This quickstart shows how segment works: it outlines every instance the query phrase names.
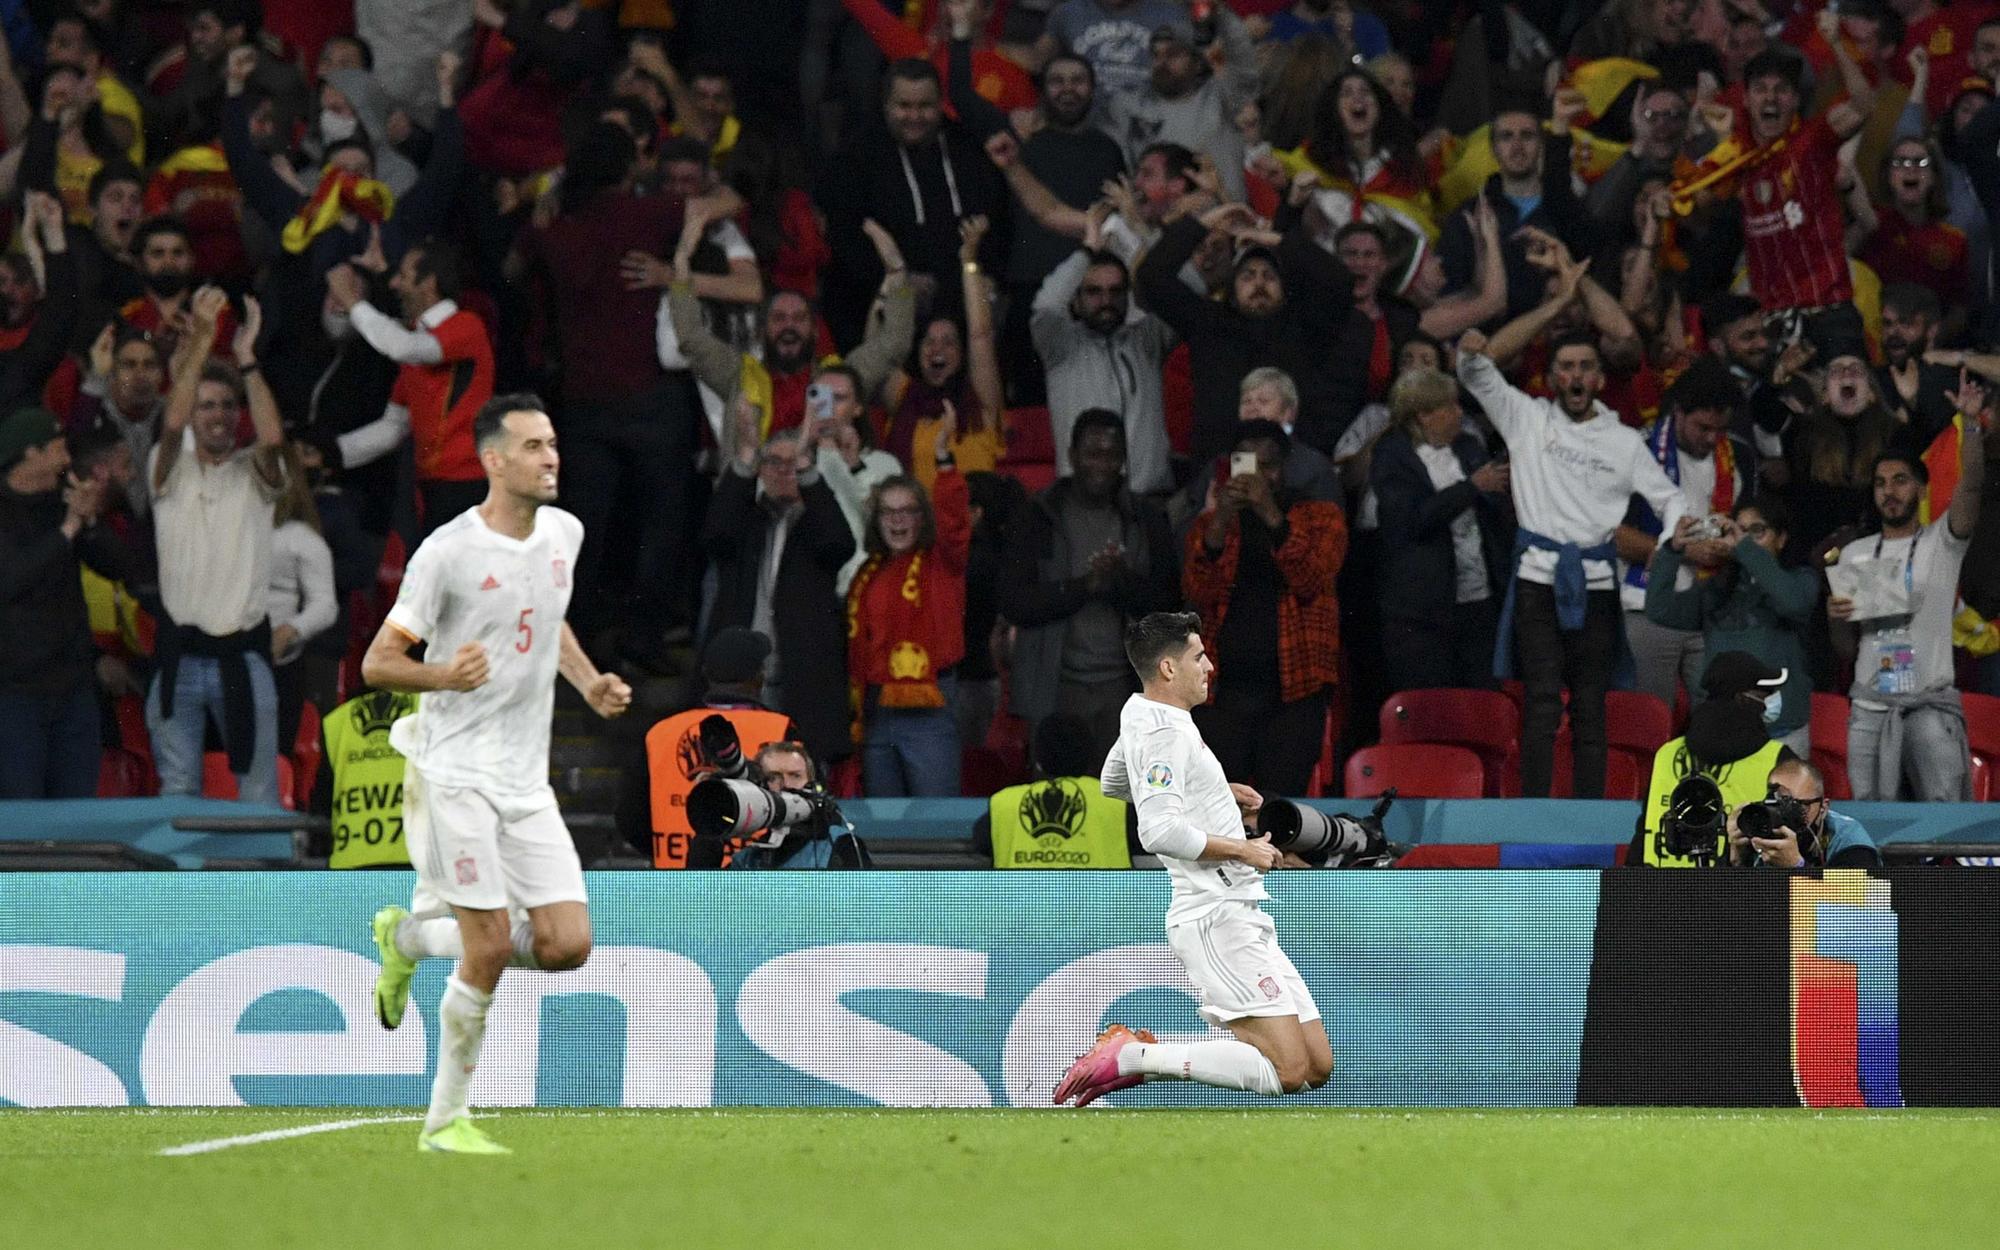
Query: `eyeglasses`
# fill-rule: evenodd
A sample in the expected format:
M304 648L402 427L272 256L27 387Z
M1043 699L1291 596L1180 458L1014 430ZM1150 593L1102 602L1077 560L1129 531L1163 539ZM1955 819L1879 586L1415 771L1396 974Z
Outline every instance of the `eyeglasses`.
M1931 165L1931 159L1927 156L1920 157L1892 157L1888 162L1889 167L1895 169L1928 169Z

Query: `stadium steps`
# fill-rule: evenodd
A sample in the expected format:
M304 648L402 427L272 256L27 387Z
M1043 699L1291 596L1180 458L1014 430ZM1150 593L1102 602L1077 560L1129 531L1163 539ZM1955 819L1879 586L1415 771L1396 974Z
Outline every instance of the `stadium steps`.
M611 722L596 716L567 682L558 681L550 744L550 781L585 866L643 867L646 861L619 839L614 817L625 766L634 758L646 731L661 717L680 705L684 683L676 678L635 678L627 673L634 686L634 705L630 713Z

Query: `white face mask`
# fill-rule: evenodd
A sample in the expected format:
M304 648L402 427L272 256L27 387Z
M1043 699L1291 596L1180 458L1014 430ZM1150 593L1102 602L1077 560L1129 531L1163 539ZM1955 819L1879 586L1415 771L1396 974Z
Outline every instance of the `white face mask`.
M1763 699L1762 721L1767 726L1774 726L1782 716L1783 702L1782 690L1775 690Z
M318 120L321 137L329 142L334 142L352 138L359 129L358 119L353 114L342 114L323 109Z

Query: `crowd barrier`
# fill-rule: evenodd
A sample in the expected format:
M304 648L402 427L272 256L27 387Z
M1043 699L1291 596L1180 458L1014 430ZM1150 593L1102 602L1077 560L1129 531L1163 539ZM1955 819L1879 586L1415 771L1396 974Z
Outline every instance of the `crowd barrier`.
M275 865L291 862L296 846L292 833L302 816L281 809L194 798L0 802L0 870L5 868L7 853L25 844L116 844L130 847L142 857L136 866L193 868L260 861ZM1563 800L1412 800L1398 800L1385 819L1385 834L1404 846L1494 844L1575 846L1625 844L1633 832L1640 805L1632 802ZM1843 803L1836 807L1862 821L1878 843L1993 844L2000 854L2000 804ZM866 840L877 843L964 838L988 805L979 799L877 799L845 801L842 807ZM1359 816L1373 808L1370 800L1307 800L1323 810Z
M1292 1101L1333 1105L1567 1106L1576 1104L1894 1106L2000 1103L2000 875L1971 869L1920 868L1797 876L1772 872L1277 872L1270 883L1279 935L1323 1009L1338 1063L1328 1086ZM849 1105L1044 1106L1069 1059L1114 1018L1188 1040L1205 1032L1161 928L1169 883L1154 872L649 874L590 873L596 949L585 968L562 974L508 972L496 999L472 1099L483 1105ZM0 873L0 1102L22 1105L411 1105L425 1101L445 962L423 964L403 1027L386 1033L372 1019L370 914L407 896L408 873ZM1113 1106L1263 1105L1256 1097L1161 1081L1113 1096Z

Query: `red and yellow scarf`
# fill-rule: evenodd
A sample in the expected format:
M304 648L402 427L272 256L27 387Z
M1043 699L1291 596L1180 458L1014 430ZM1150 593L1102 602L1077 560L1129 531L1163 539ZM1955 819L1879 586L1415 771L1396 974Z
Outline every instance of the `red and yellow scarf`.
M334 227L345 213L353 213L369 223L380 224L388 220L394 209L394 195L386 185L373 179L364 179L348 171L330 166L324 170L315 192L283 228L281 242L286 251L294 254L303 253L319 235Z

